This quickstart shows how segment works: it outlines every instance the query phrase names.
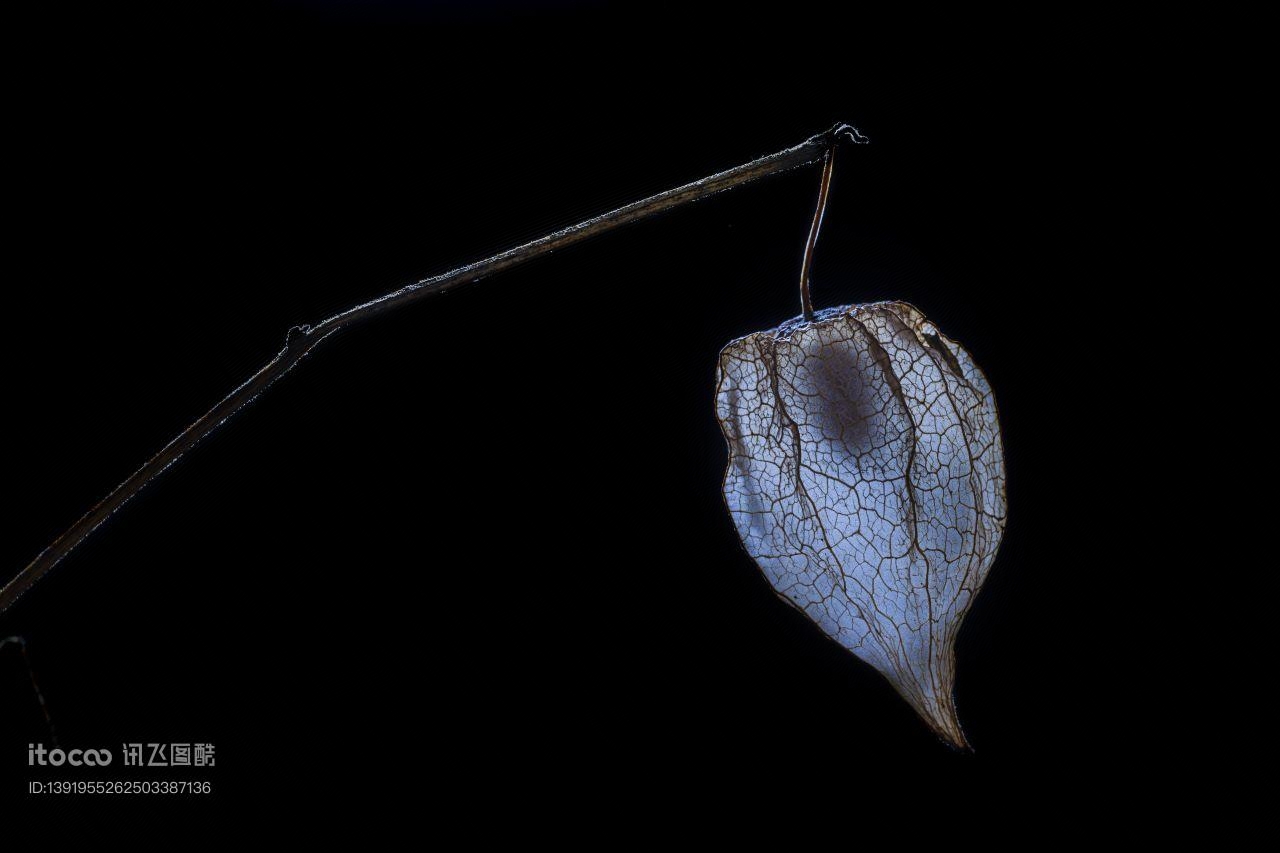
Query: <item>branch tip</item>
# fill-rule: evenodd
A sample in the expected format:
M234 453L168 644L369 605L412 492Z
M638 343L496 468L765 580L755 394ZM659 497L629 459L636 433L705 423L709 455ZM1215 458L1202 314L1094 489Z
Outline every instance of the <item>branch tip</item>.
M856 144L867 144L870 140L855 127L846 123L838 123L822 135L832 147L843 140Z

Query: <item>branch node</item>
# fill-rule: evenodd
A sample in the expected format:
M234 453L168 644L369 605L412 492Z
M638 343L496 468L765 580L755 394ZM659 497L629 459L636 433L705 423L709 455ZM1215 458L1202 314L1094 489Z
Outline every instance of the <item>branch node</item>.
M286 350L291 350L303 346L304 340L312 333L312 327L308 324L302 324L290 328L287 333L285 346Z

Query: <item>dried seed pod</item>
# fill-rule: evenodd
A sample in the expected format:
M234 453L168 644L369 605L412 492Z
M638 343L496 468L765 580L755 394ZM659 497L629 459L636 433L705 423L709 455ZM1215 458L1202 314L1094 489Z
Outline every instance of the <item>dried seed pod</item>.
M995 401L985 377L964 350L946 338L914 307L899 301L835 308L730 342L720 354L717 388L718 416L730 449L723 494L743 544L777 592L801 610L830 637L881 672L938 733L956 746L967 745L953 707L954 643L961 621L992 563L1003 533L1006 508L1004 461Z

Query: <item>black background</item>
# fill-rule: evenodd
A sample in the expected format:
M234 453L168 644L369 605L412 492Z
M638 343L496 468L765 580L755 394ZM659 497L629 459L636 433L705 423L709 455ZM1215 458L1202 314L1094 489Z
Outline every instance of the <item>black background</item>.
M968 20L963 29L861 26L837 32L817 13L726 28L722 12L656 19L637 9L564 6L536 11L318 7L299 2L242 15L158 12L34 24L9 131L6 479L10 496L0 562L6 578L165 441L279 350L285 329L633 200L802 141L839 120L857 124L873 144L841 150L814 275L819 306L895 298L915 303L984 367L1002 408L1009 476L1010 522L998 560L960 635L957 703L973 754L944 747L880 678L778 600L740 547L718 490L726 452L713 414L713 366L724 342L796 315L799 257L816 193L817 169L800 170L673 212L341 335L126 508L0 620L0 635L23 634L64 747L147 741L216 743L218 799L258 799L283 790L333 800L364 796L351 785L408 769L466 802L505 790L607 791L640 780L675 787L827 777L854 789L869 768L992 770L1008 779L1065 766L1105 779L1165 748L1170 724L1151 708L1181 688L1158 669L1161 644L1133 627L1126 597L1159 567L1145 530L1163 481L1126 474L1150 455L1145 427L1168 406L1145 359L1168 345L1160 333L1115 320L1158 289L1151 259L1170 249L1147 212L1176 200L1152 189L1165 153L1147 143L1159 81L1115 74L1105 57L1130 47L1105 31L1032 33L1012 44ZM0 652L0 764L24 780L26 743L46 736L20 659Z

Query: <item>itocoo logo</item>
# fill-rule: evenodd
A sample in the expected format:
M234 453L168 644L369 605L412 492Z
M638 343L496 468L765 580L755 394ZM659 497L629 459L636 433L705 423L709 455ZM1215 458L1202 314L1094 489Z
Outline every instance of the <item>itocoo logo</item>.
M29 760L29 766L63 766L64 764L72 766L105 766L110 764L113 759L111 752L105 749L93 749L87 750L73 749L65 752L61 749L46 750L44 744L29 744L28 754Z

